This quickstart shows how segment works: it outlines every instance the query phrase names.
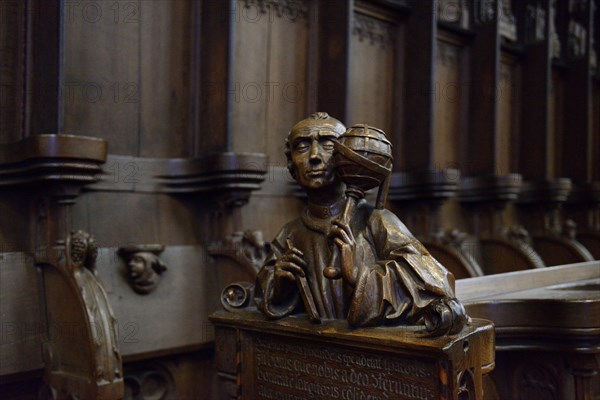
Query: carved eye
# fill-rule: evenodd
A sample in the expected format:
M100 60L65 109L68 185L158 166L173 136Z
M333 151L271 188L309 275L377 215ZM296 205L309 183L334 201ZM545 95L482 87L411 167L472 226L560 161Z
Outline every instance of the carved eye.
M302 152L308 151L310 148L310 142L307 140L300 140L295 144L294 149L295 151Z
M330 139L325 138L320 140L320 143L323 148L324 149L328 151L333 151L334 147L334 141Z

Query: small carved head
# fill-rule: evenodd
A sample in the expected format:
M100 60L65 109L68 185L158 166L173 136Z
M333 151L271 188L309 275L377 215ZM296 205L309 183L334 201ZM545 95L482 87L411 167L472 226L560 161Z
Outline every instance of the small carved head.
M139 253L134 253L127 264L127 273L129 281L136 292L143 294L149 293L156 288L157 285L160 280L160 275L167 269L164 263L160 260L158 256L152 253L146 252L137 252Z

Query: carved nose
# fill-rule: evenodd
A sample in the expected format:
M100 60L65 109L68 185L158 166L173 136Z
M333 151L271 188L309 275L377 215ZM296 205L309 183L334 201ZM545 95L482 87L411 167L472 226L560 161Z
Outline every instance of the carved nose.
M310 157L309 156L311 162L316 162L320 161L320 157L318 149L318 143L317 141L313 141L311 144Z

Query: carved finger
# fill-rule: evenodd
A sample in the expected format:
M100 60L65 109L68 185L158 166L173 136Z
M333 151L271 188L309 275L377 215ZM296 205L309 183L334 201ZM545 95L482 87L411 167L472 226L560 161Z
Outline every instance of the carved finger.
M286 279L294 281L296 279L294 274L291 272L283 270L277 270L276 272L275 270L275 275L276 279Z
M340 239L345 243L349 245L350 245L354 244L354 240L353 237L349 236L347 232L342 228L341 227L336 225L331 230L332 235L335 236Z
M280 269L286 271L288 271L294 274L298 274L303 277L305 276L305 273L303 269L294 263L286 261L282 261L278 263L279 270Z
M286 243L288 247L288 251L286 252L292 252L292 253L297 255L302 258L304 256L303 252L296 248L293 244L291 240L292 239L286 239Z
M344 278L353 288L356 280L356 272L354 268L354 260L353 253L351 248L348 244L343 242L339 237L334 240L335 245L339 247L340 251L341 261L341 268L342 274Z
M336 220L333 223L334 226L339 228L344 231L351 240L354 241L354 236L350 227L350 226L341 222Z
M292 255L287 255L285 258L286 261L293 263L303 268L304 270L307 266L305 260L296 254L290 254Z
M297 255L299 257L304 257L304 255L302 251L295 247L291 247L289 250L290 251L295 255Z

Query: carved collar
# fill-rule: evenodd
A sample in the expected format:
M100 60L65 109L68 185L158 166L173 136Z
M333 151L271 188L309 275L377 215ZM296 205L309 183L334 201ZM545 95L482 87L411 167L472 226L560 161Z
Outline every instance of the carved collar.
M302 211L302 220L305 226L310 229L328 235L331 228L331 220L336 216L340 214L343 208L345 201L345 197L343 197L329 206L316 205L309 202L308 206Z
M309 214L313 217L321 219L328 219L336 216L341 213L345 203L346 198L343 196L334 203L329 205L319 205L309 202L307 207Z

